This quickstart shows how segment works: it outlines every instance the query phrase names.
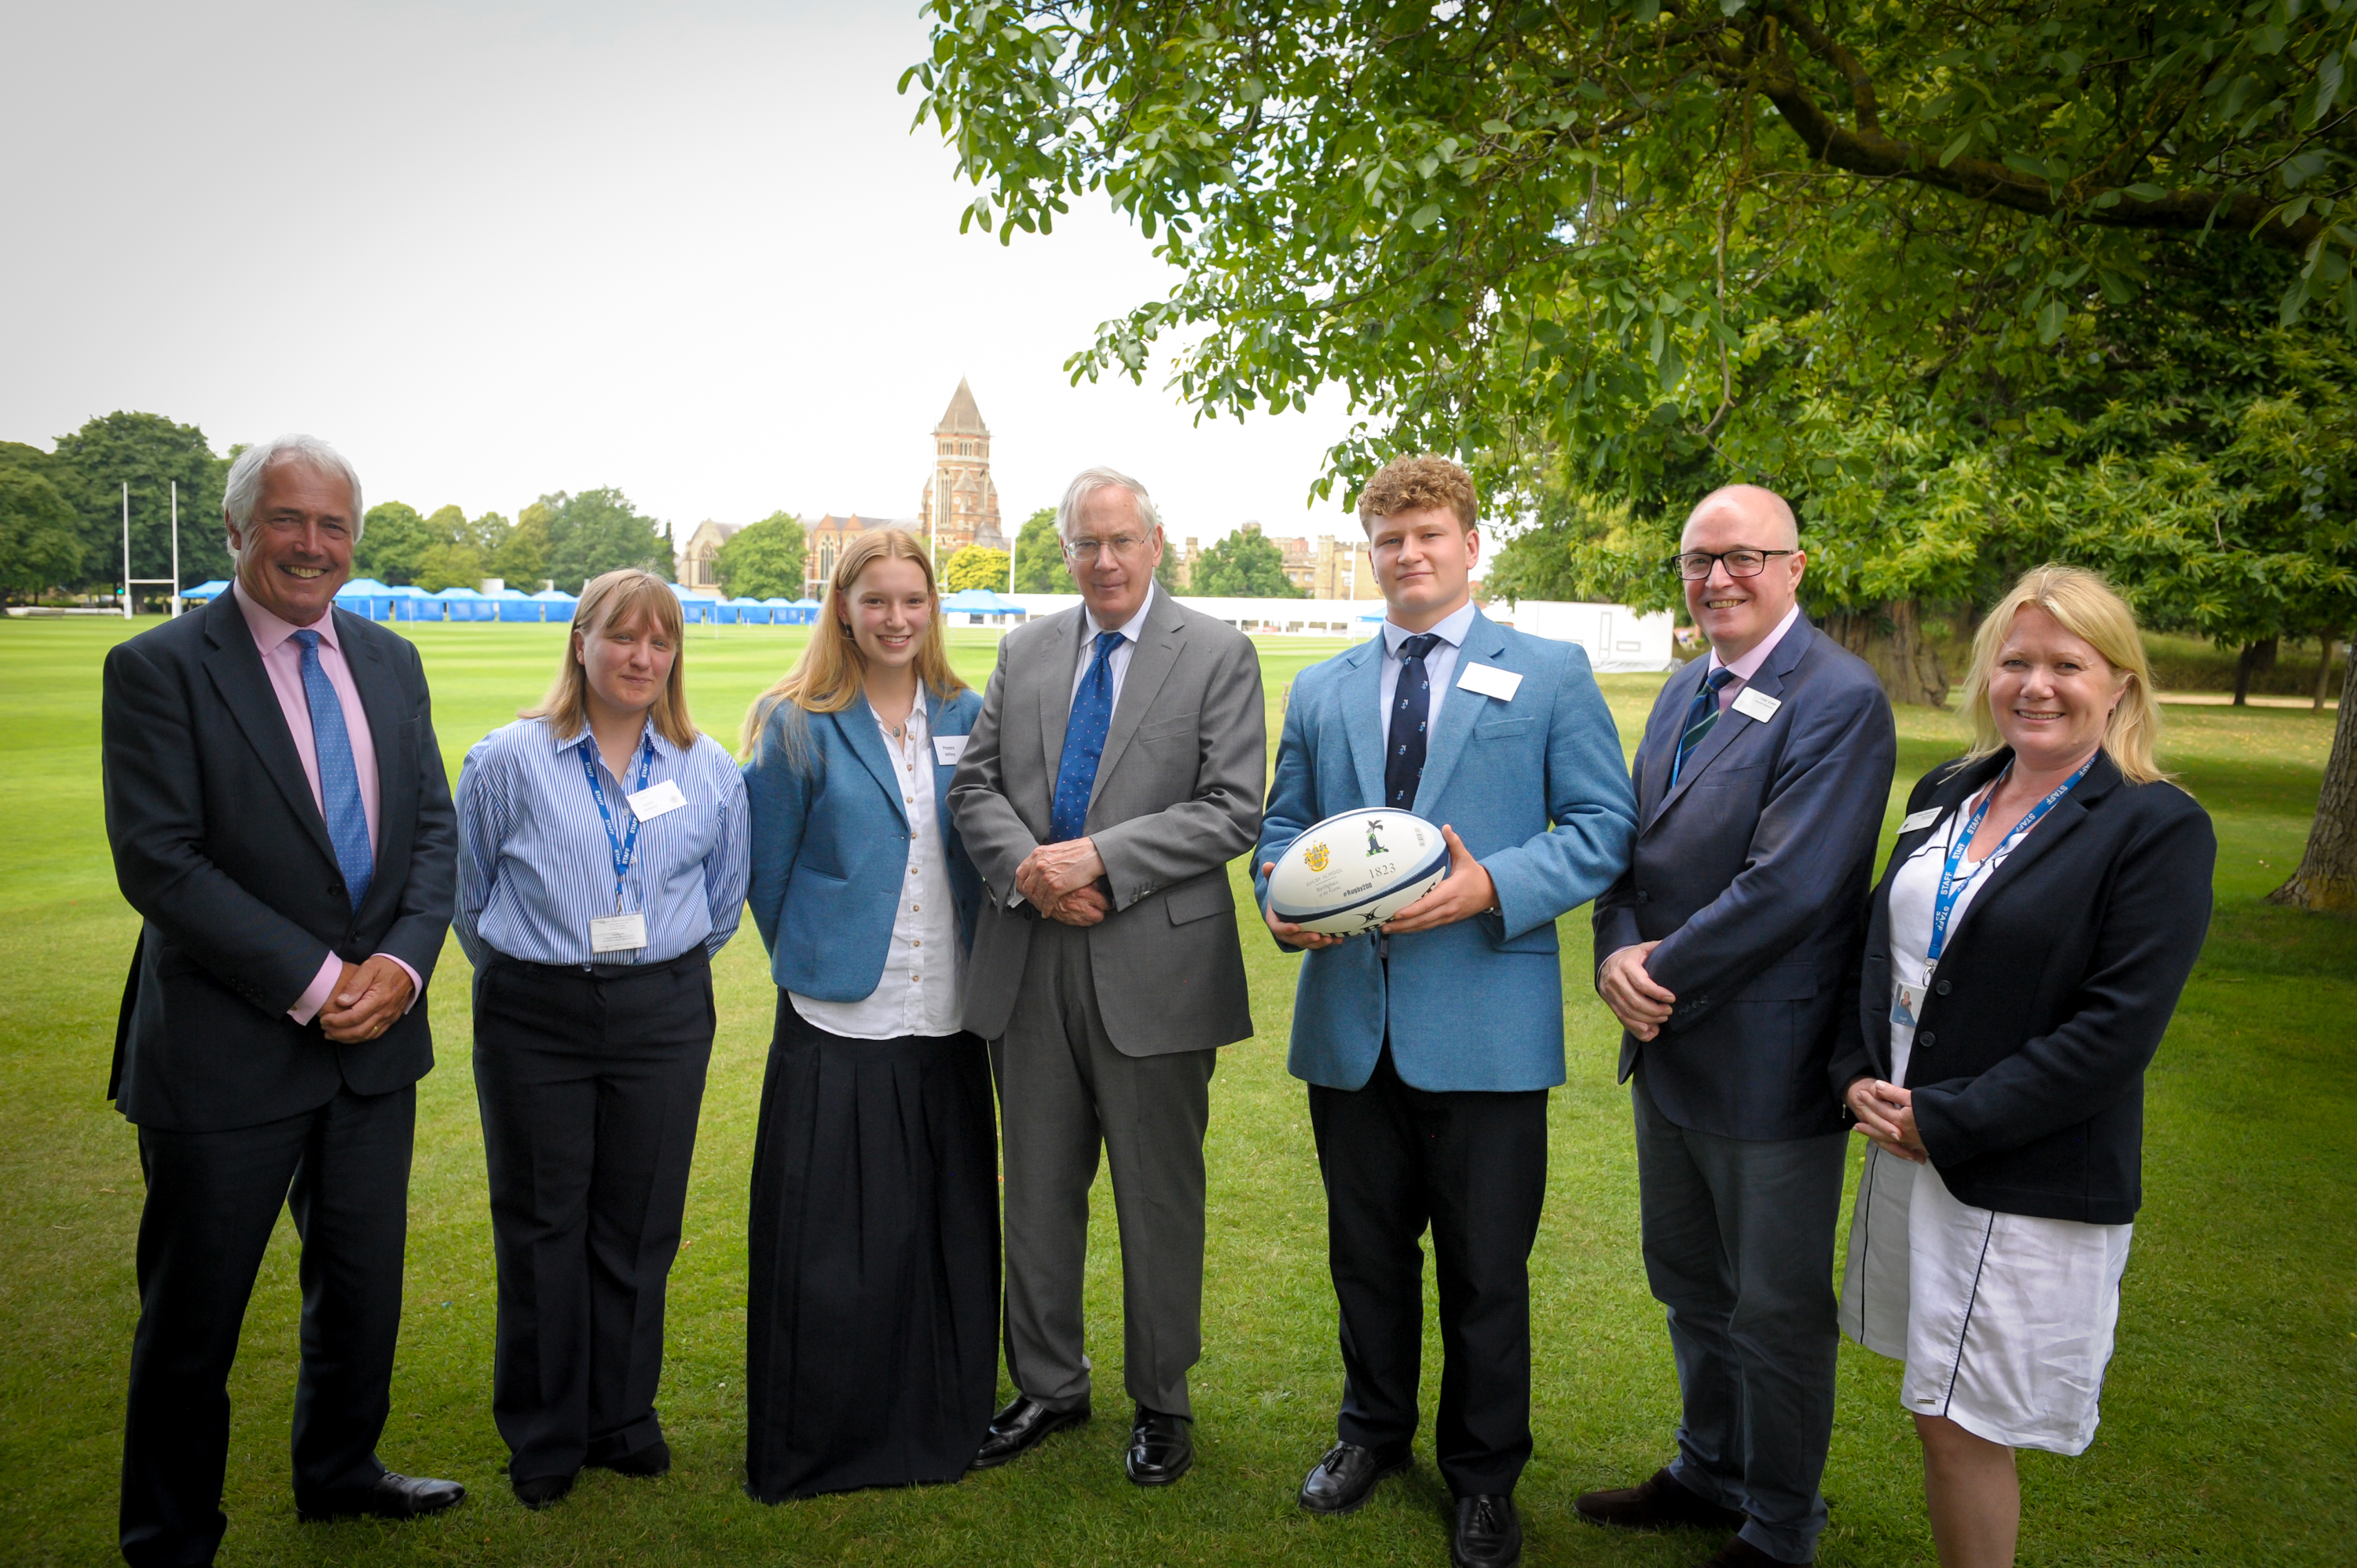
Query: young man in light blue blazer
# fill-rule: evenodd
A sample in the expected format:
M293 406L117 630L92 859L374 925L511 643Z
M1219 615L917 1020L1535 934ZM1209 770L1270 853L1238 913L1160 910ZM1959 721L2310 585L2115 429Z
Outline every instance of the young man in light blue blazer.
M1458 1506L1450 1558L1460 1568L1505 1568L1520 1560L1521 1530L1511 1495L1531 1452L1527 1262L1544 1195L1547 1090L1565 1080L1557 918L1610 885L1628 865L1636 811L1615 725L1578 646L1525 636L1487 619L1470 601L1469 573L1480 548L1470 476L1444 458L1395 459L1369 483L1358 504L1389 612L1381 636L1301 674L1293 684L1255 864L1264 914L1281 946L1308 950L1298 981L1288 1068L1306 1083L1329 1207L1329 1265L1338 1297L1346 1383L1334 1444L1302 1484L1300 1505L1314 1513L1348 1513L1410 1457L1421 1369L1423 1231L1433 1230L1445 1356L1434 1449ZM1375 933L1344 939L1318 936L1266 915L1267 878L1277 855L1309 825L1343 811L1387 805L1441 825L1452 857L1445 880Z

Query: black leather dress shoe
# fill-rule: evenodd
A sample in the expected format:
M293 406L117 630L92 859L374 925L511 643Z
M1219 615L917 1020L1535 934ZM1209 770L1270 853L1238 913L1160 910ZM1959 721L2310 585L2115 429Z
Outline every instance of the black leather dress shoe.
M1338 1516L1353 1512L1364 1504L1380 1480L1407 1467L1412 1459L1407 1448L1379 1451L1346 1442L1337 1442L1303 1482L1297 1499L1303 1509L1321 1515Z
M1575 1510L1588 1521L1624 1529L1649 1530L1691 1527L1738 1530L1748 1520L1745 1513L1714 1503L1682 1485L1665 1466L1638 1487L1588 1492L1575 1498Z
M456 1505L467 1495L463 1485L453 1481L407 1477L387 1471L371 1483L297 1499L298 1517L305 1521L318 1521L341 1517L413 1518L440 1512Z
M553 1505L569 1494L576 1483L577 1471L562 1475L533 1477L511 1481L511 1487L519 1502L528 1509L536 1511Z
M1513 1568L1521 1561L1522 1535L1519 1517L1510 1496L1470 1496L1458 1499L1450 1556L1453 1568Z
M1136 1407L1125 1463L1129 1480L1142 1487L1169 1485L1184 1476L1191 1466L1194 1455L1190 1419Z
M973 1469L985 1469L1004 1465L1034 1448L1054 1433L1086 1423L1092 1416L1087 1402L1069 1410L1056 1411L1028 1396L1021 1395L992 1418L985 1442L968 1466Z
M589 1466L603 1468L626 1477L647 1478L660 1477L667 1474L672 1466L672 1455L665 1441L659 1439L651 1444L633 1452L589 1461Z

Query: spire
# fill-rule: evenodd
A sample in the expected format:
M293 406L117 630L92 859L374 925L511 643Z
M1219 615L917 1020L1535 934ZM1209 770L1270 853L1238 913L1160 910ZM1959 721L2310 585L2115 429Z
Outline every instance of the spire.
M983 421L967 381L963 377L934 434L938 435L988 435L989 432Z

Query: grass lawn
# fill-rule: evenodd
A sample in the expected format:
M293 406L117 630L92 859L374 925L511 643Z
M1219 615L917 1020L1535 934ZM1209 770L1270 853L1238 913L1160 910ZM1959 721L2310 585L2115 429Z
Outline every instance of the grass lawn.
M1283 1072L1295 962L1262 940L1245 942L1260 1036L1225 1051L1213 1087L1205 1359L1197 1373L1199 1467L1170 1490L1142 1493L1123 1479L1118 1258L1103 1181L1088 1297L1100 1398L1095 1423L1017 1465L944 1488L855 1494L767 1509L740 1492L747 1173L774 993L750 922L716 964L721 1021L671 1306L662 1411L678 1466L658 1483L590 1473L566 1504L535 1516L512 1501L489 1408L493 1293L483 1161L469 1072L464 959L452 942L431 995L440 1065L422 1084L404 1333L382 1457L396 1469L460 1478L473 1495L451 1515L407 1525L297 1526L288 1488L287 1431L296 1365L296 1242L284 1222L259 1279L236 1371L223 1563L1445 1563L1445 1495L1428 1459L1350 1520L1313 1520L1293 1507L1293 1487L1330 1438L1340 1374L1318 1184L1301 1088ZM2301 711L2172 709L2165 755L2216 817L2222 850L2213 933L2149 1083L2147 1189L2098 1440L2080 1460L2024 1456L2025 1563L2351 1562L2357 1359L2357 1117L2348 1065L2357 1029L2357 928L2259 905L2298 857L2332 722ZM132 1257L141 1194L134 1133L102 1098L117 1003L137 922L115 891L102 821L98 753L100 660L122 622L0 623L0 796L11 803L0 849L0 1563L112 1561L124 1378L135 1311ZM1588 988L1585 912L1563 922L1571 1082L1553 1096L1549 1201L1534 1264L1536 1455L1519 1490L1533 1564L1695 1563L1717 1543L1703 1535L1626 1538L1583 1526L1570 1509L1577 1490L1641 1479L1670 1455L1676 1392L1661 1315L1642 1278L1627 1100L1612 1080L1617 1032ZM1824 1563L1930 1563L1912 1431L1897 1403L1898 1367L1844 1344ZM468 745L542 691L563 646L558 628L418 626L452 777ZM695 713L724 738L807 635L798 628L698 630L686 655ZM1951 717L1903 710L1897 802L1921 770L1960 748ZM1284 683L1340 643L1265 642L1273 730ZM1604 681L1630 748L1660 677ZM979 682L993 659L989 633L952 634L960 669ZM1427 1346L1427 1429L1439 1364L1436 1332Z

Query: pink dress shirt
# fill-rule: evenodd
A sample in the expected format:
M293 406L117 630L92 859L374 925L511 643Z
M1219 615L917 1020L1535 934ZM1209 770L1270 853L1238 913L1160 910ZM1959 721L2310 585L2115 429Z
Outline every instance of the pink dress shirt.
M1757 673L1769 656L1791 630L1801 613L1796 603L1790 608L1773 629L1747 653L1731 663L1722 662L1714 648L1706 676L1722 667L1732 671L1736 678L1719 692L1718 702L1722 714L1736 696Z
M246 596L241 581L231 589L249 628L297 751L315 803L324 818L324 800L308 703L301 671L302 648L293 635L299 629ZM312 628L321 636L317 658L342 707L372 851L378 846L380 828L380 787L376 755L365 710L343 653L330 611ZM308 1024L327 1003L341 972L343 961L330 950L313 983L287 1013L299 1024ZM393 959L412 980L414 1006L423 987L416 972L398 958Z

